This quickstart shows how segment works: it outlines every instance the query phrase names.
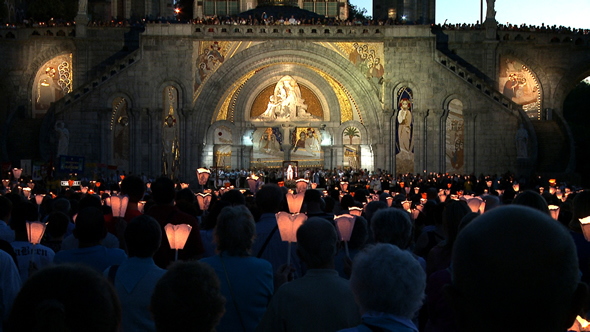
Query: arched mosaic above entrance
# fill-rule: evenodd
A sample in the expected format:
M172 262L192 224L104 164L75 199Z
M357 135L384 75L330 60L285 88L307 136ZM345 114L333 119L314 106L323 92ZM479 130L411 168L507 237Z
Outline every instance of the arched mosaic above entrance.
M272 121L323 120L323 111L320 102L313 92L303 85L298 83L296 79L288 75L281 78L276 85L265 88L256 98L252 106L250 117L253 120Z

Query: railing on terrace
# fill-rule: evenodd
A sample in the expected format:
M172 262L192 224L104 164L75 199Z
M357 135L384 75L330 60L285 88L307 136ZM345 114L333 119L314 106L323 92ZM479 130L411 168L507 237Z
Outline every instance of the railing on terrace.
M497 30L496 34L499 41L506 42L528 43L535 44L554 44L562 46L566 45L583 46L590 46L590 34L583 34L571 32L533 31L521 31ZM485 31L481 30L443 30L442 32L449 37L449 42L471 42L471 38L465 38L467 35L479 32L483 35Z
M381 39L395 37L433 37L430 26L423 25L407 26L400 25L394 26L334 26L312 25L206 25L172 24L168 25L160 24L147 24L144 36L190 36L207 39L216 39L252 37L267 38L290 38L341 39Z

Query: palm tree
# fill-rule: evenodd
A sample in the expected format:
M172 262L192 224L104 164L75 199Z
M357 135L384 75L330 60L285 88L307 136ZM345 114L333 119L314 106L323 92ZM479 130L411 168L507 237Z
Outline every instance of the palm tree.
M350 144L352 144L352 141L354 137L360 137L359 131L357 128L353 127L347 127L344 131L344 135L348 136L350 140Z

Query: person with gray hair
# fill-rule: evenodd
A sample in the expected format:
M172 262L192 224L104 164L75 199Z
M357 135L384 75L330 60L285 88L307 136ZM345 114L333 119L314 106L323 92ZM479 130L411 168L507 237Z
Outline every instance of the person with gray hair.
M325 219L317 217L313 217L304 222L297 231L297 253L301 259L308 267L307 273L302 277L281 286L276 293L256 330L261 331L334 331L355 326L360 323L360 314L347 280L340 277L334 268L334 258L336 254L338 238L335 227Z
M587 285L581 282L574 242L566 229L548 215L532 208L514 205L494 209L476 218L459 233L454 246L451 270L452 284L446 286L444 290L455 311L457 324L461 331L495 332L526 331L562 332L571 327L587 299Z
M369 248L355 257L350 283L351 288L362 314L362 322L359 326L341 331L352 332L377 331L415 332L419 330L411 320L420 308L422 304L426 282L426 274L419 264L413 257L411 253L390 244L380 243Z
M217 332L232 331L254 331L261 319L271 299L274 290L272 265L267 260L250 256L252 246L256 233L256 229L253 217L249 210L242 205L224 207L217 218L217 222L214 232L214 241L217 245L215 256L200 260L212 267L220 280L222 295L228 300L225 304L225 314L216 328Z

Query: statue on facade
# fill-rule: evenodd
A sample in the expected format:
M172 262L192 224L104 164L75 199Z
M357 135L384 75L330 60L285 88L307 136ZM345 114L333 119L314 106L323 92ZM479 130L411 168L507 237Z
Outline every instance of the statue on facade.
M400 103L400 110L397 117L398 123L398 138L399 146L400 150L410 153L413 149L412 130L412 113L410 109L410 101L404 97Z
M487 0L487 4L486 21L494 21L495 23L495 17L496 13L495 8L495 0Z
M57 157L61 155L67 155L68 153L69 141L70 136L69 131L65 126L64 122L62 121L57 121L55 124L55 130L57 134L58 138Z
M87 14L87 1L89 0L79 0L79 6L78 13L83 14Z
M520 124L520 128L517 131L515 139L516 141L517 154L517 158L528 158L528 133L523 124Z
M179 156L179 147L178 130L176 122L176 119L172 105L170 105L169 112L164 121L162 129L162 149L163 175L174 178L178 169L180 159Z

